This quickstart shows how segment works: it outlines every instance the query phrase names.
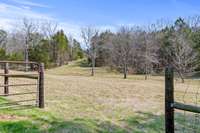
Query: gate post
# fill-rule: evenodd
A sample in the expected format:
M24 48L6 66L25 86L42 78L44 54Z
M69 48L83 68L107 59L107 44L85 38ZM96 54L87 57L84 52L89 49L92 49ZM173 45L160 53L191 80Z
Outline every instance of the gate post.
M9 64L10 63L6 62L4 68L4 75L5 73L4 80L4 94L7 95L9 94L9 89L8 84L9 86L9 80L8 76L5 75L9 73Z
M173 68L170 66L165 69L165 127L166 133L174 133L174 110L173 106L174 100L174 75Z
M39 66L39 90L38 88L39 92L39 108L44 108L44 63L40 63Z

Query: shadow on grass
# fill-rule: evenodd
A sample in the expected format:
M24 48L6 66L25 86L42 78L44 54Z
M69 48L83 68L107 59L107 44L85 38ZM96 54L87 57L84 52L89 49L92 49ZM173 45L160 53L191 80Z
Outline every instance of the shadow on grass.
M134 116L127 116L127 117L117 121L117 123L110 121L103 121L98 119L86 118L79 118L71 120L64 120L61 118L59 118L52 114L39 109L23 110L25 109L21 110L0 110L0 116L3 115L8 114L12 116L12 115L20 117L23 117L23 119L19 119L8 121L4 121L0 120L0 132L3 133L163 133L164 131L164 116L162 115L155 115L151 113L141 112L136 112ZM184 115L180 113L176 113L177 123L181 125L183 122L185 116ZM186 117L191 118L191 115Z
M141 112L137 112L135 116L129 117L128 118L123 120L127 125L127 128L129 128L129 131L132 131L132 133L163 133L164 131L164 116L162 115L155 115L151 113Z
M152 113L137 112L135 116L132 116L121 120L116 124L110 121L105 121L89 119L75 119L71 121L67 121L58 123L57 122L53 124L52 128L49 129L50 132L57 133L148 133L163 133L164 131L164 116L159 116L151 114Z
M123 128L119 126L108 121L105 121L103 122L99 120L89 119L75 119L71 121L67 121L58 123L57 122L53 124L52 128L49 129L49 132L56 133L127 133L126 129Z
M43 112L37 109L33 109L35 110L23 111L25 110L15 112L9 111L5 112L12 115L14 114L20 116L25 116L26 118L22 120L10 121L0 121L0 132L5 133L146 133L148 130L148 133L156 133L163 132L163 120L162 116L156 116L148 113L144 113L140 112L135 116L120 120L117 125L116 124L110 121L105 121L94 119L79 118L67 121L62 120L57 118L50 114L46 112Z

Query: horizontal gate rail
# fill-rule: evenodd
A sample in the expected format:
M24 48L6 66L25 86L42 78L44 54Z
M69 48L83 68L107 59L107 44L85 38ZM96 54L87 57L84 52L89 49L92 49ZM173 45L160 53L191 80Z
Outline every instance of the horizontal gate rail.
M8 94L4 94L0 95L1 96L12 96L21 95L32 94L36 94L38 92L26 92L24 93L18 93Z
M18 61L0 61L0 64L6 64L4 63L15 64L29 64L38 65L40 64L36 62L32 62Z
M16 84L4 85L0 85L0 87L4 87L9 86L7 87L18 86L35 86L39 84L34 83L36 84Z
M40 74L0 74L0 76L8 77L13 78L27 78L34 79L38 79L39 75Z
M200 107L192 105L189 105L177 102L174 102L172 105L173 108L186 111L196 113L200 113Z

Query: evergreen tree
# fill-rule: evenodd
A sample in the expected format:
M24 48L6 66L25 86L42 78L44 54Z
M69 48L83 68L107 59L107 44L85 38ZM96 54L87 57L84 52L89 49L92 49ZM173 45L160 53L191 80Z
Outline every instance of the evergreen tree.
M69 47L68 43L68 39L67 39L66 35L65 35L63 30L60 30L62 31L58 31L53 37L54 43L53 49L52 49L54 52L53 51L54 55L54 59L53 59L56 64L56 65L60 66L67 63L69 58L69 51L68 47Z

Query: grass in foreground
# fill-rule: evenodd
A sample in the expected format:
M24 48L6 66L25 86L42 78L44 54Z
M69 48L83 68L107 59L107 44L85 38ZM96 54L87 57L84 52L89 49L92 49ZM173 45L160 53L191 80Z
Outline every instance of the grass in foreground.
M59 118L52 114L43 110L42 110L35 108L22 108L18 107L20 108L10 109L5 109L0 111L0 132L3 133L131 133L129 132L135 133L139 133L146 132L153 133L162 132L163 130L162 121L163 123L163 118L159 116L155 116L151 114L139 112L138 111L136 116L127 117L126 119L121 119L120 121L124 123L127 128L124 127L113 123L109 121L102 121L97 119L83 118L78 118L71 120L65 120L61 118ZM8 101L2 98L1 97L0 103L3 103Z

